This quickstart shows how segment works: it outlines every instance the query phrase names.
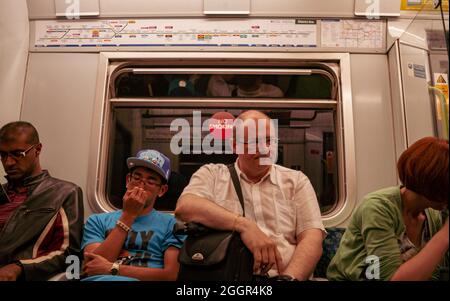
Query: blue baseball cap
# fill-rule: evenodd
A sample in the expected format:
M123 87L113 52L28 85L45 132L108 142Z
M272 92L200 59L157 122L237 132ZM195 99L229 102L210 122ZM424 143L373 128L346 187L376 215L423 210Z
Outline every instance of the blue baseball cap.
M167 183L170 175L170 159L163 154L156 150L145 149L138 152L135 157L131 157L127 159L127 165L129 169L137 167L144 167L152 170L159 174Z

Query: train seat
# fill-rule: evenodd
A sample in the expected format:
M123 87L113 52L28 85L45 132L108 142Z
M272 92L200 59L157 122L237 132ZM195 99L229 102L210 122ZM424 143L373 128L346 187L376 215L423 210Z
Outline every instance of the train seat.
M333 227L331 228L326 228L327 235L322 244L323 252L314 272L313 280L320 281L326 281L326 273L329 263L336 253L340 243L340 241L345 231L345 228L339 228ZM66 281L67 279L64 272L54 276L49 279L49 281Z
M345 228L337 228L333 227L331 228L326 228L327 233L328 233L326 237L323 242L323 252L314 272L314 280L326 280L326 273L329 263L336 253L340 243L340 241L345 231Z

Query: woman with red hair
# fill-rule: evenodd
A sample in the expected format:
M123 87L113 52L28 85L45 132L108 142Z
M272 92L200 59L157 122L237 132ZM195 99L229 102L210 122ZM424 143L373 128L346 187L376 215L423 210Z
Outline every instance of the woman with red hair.
M449 195L449 145L447 141L431 137L427 137L419 140L402 153L397 164L398 173L402 185L387 188L368 194L354 213L340 243L339 249L328 267L327 276L330 280L426 280L439 279L439 268L448 249L449 241L449 226L448 217L443 227L441 211L447 208Z

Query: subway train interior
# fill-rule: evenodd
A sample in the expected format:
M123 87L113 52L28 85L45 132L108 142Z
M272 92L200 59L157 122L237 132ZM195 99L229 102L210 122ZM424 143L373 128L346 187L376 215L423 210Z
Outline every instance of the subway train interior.
M126 191L127 159L142 149L155 149L166 155L171 161L168 192L156 200L155 209L173 215L182 191L199 168L208 163L235 163L236 157L225 138L217 151L206 152L204 139L210 132L201 126L217 113L226 113L236 117L248 110L259 110L277 122L277 165L301 172L308 177L314 189L323 223L329 234L335 229L345 229L365 195L384 187L400 185L396 163L402 153L419 139L430 135L448 141L449 131L448 53L449 22L448 1L418 0L156 0L0 0L0 126L19 120L32 123L38 131L42 145L41 164L54 177L75 183L83 192L84 222L91 215L121 209L123 197ZM256 83L265 86L265 93L247 93L240 87ZM176 120L185 122L191 130L181 134ZM180 151L174 152L174 138L183 136L175 145ZM5 184L7 179L1 176L0 183Z

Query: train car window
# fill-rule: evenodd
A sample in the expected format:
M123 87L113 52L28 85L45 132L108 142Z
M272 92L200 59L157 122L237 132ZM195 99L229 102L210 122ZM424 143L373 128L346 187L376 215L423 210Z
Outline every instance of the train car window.
M193 97L224 98L240 97L249 98L326 99L334 99L332 81L322 74L300 75L270 75L248 74L241 75L223 74L137 74L131 73L123 73L116 78L115 88L113 92L116 97L126 98L131 97L155 97L159 98L178 97L195 98Z
M243 110L236 108L219 108L198 110L178 108L169 109L139 108L115 108L113 112L114 116L114 134L111 140L110 151L110 160L107 182L107 195L113 206L120 208L125 190L124 181L127 170L125 162L126 158L136 153L139 149L148 148L157 149L165 154L171 159L172 169L168 193L157 201L155 208L170 211L174 210L176 202L183 189L187 185L192 174L205 163L233 163L236 159L236 155L232 154L230 145L228 141L223 141L220 154L193 153L195 149L201 149L201 145L188 144L181 154L174 155L171 150L171 143L176 131L171 131L171 125L174 120L182 118L192 125L193 119L200 115L202 124L216 112L226 111L237 117ZM303 171L310 179L316 191L322 212L326 212L333 208L337 197L337 171L334 162L336 147L335 139L334 114L333 110L312 110L304 109L290 110L276 108L269 110L264 110L271 118L278 119L279 142L278 147L278 164L294 169ZM201 136L203 141L208 132L202 131ZM193 142L192 133L197 129L192 128L189 139ZM198 112L194 118L193 112Z
M106 184L106 197L109 204L116 208L122 208L122 197L125 192L125 177L127 173L126 158L145 148L157 149L167 155L171 160L171 174L168 193L156 201L155 208L164 211L174 211L179 196L195 171L206 163L221 163L226 164L235 162L236 156L232 151L229 141L225 140L218 146L214 146L214 152L205 152L202 145L194 143L193 135L196 130L202 144L209 132L197 127L218 112L227 112L236 117L242 112L251 108L257 108L278 121L278 158L277 164L303 172L308 176L316 192L322 214L327 214L336 208L340 196L339 189L341 181L338 171L338 122L339 118L337 84L332 78L319 71L307 74L260 74L198 73L194 71L189 73L172 72L152 73L121 72L112 80L111 91L110 128L109 133ZM190 132L182 135L190 142L185 145L183 140L177 142L182 151L175 154L172 149L175 136L180 134L173 125L176 120L182 120L189 125Z

